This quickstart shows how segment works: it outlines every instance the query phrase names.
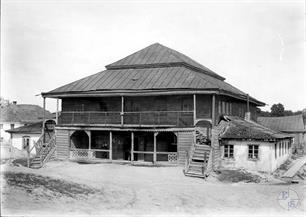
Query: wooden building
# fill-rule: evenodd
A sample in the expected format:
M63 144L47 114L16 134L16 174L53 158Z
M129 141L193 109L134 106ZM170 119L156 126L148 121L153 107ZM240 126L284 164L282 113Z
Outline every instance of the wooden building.
M55 154L57 159L92 159L121 160L135 162L167 162L177 164L184 164L186 160L186 153L195 142L196 138L195 133L197 127L201 128L202 136L210 139L211 129L218 121L220 116L224 114L236 116L244 118L246 112L250 111L252 120L256 120L256 107L265 105L224 81L226 79L188 57L174 50L157 43L155 43L114 63L107 65L105 70L58 88L49 92L42 93L45 105L45 98L55 98L61 100L62 107L55 130L56 148Z

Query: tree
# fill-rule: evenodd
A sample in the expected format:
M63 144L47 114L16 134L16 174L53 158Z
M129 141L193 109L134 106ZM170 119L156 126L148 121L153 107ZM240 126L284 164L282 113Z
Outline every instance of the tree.
M271 116L276 116L276 117L280 116L284 116L285 114L285 110L283 104L279 103L277 104L273 104L271 108Z

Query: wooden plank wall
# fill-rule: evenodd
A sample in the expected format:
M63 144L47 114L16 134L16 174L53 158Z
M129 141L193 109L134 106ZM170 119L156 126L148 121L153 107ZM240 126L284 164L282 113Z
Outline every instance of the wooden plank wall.
M178 159L178 164L181 165L185 165L186 159L186 151L190 151L192 145L194 141L194 136L193 131L191 132L178 132L177 141Z
M56 129L56 159L65 160L67 160L69 157L69 130L62 130Z

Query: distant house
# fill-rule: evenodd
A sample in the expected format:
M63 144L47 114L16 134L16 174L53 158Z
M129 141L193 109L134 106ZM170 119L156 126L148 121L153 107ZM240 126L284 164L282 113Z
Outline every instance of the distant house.
M37 142L42 133L42 128L43 122L41 121L36 123L26 125L6 131L7 132L11 134L11 145L15 148L19 150L25 151L29 146L30 150L34 145L35 142ZM32 154L35 154L35 150L33 150Z
M1 145L10 144L11 138L11 137L10 133L5 131L10 130L34 123L43 121L44 111L44 109L37 105L25 104L19 104L15 101L11 104L9 104L1 105L0 122L0 133ZM52 115L49 111L45 111L45 118L48 119L52 118Z
M275 130L290 134L294 137L293 146L293 151L304 152L306 145L306 129L302 113L298 115L289 116L275 117L258 117L258 123Z
M220 150L220 157L218 165L222 168L242 168L253 171L273 172L288 159L291 153L291 143L292 137L288 134L283 133L272 130L257 123L235 117L228 117L226 122L224 119L216 128L218 132L219 147L213 147Z

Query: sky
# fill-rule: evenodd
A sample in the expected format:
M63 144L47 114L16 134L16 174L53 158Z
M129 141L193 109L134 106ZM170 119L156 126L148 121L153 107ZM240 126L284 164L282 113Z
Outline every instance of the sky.
M22 103L42 105L41 92L47 92L63 85L105 69L105 65L109 64L145 47L157 42L181 52L226 78L226 81L255 98L268 104L261 110L269 110L274 103L282 103L287 110L297 111L306 107L305 40L305 31L304 1L122 1L64 0L60 1L42 0L25 0L21 1L7 0L1 0L1 96L12 101ZM54 112L56 108L56 100L47 98L47 109Z

